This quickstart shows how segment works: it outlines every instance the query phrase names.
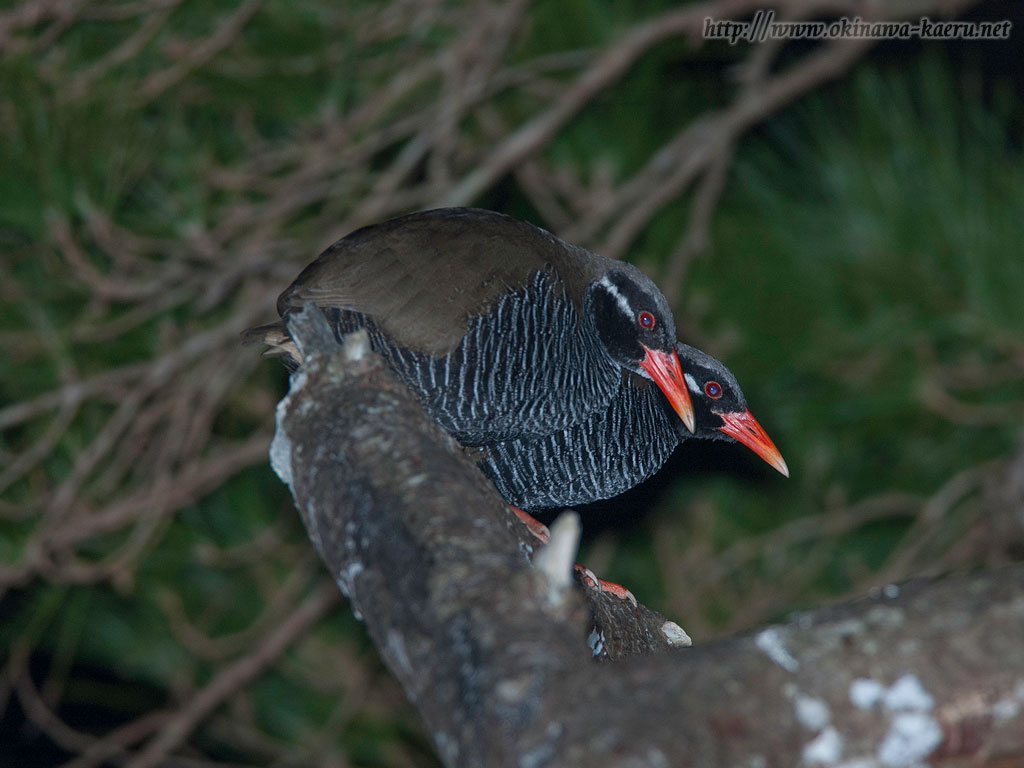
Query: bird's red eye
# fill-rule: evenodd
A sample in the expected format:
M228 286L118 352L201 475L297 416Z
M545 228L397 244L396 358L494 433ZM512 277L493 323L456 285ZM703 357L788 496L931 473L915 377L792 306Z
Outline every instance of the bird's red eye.
M637 319L638 324L643 328L647 330L653 329L656 323L654 315L651 312L643 311L638 314Z
M723 393L721 385L715 381L708 381L704 386L704 391L707 396L713 399L717 399L721 397Z

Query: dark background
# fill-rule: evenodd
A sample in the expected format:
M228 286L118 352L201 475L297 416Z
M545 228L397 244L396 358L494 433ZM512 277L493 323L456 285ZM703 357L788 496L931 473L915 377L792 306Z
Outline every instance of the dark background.
M750 17L758 4L543 0L508 3L147 0L63 3L36 0L0 9L0 713L0 765L144 765L133 755L147 744L170 765L429 766L437 763L414 714L343 602L326 611L329 579L313 555L287 493L266 465L274 404L288 386L281 366L238 344L240 329L273 318L273 299L325 245L361 225L419 208L468 203L511 213L600 252L630 259L652 274L674 302L681 338L725 360L792 469L787 481L739 446L689 443L650 483L584 511L584 563L680 623L699 642L914 575L971 570L1024 559L1024 100L1023 11L1015 2L917 3L907 15L1014 20L1009 41L890 41L854 49L816 42L755 45L700 41L700 18ZM805 4L811 19L866 12L852 2ZM783 98L771 89L802 66ZM513 136L529 149L508 159Z

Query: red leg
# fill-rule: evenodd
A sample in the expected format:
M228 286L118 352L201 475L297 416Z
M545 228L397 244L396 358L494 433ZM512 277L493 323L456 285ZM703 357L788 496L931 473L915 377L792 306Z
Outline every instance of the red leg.
M581 576L584 582L591 588L606 592L616 597L630 601L635 608L637 605L637 600L631 591L619 584L602 579L598 577L589 569L579 564L575 564L574 568Z
M582 577L584 581L590 588L606 592L621 599L629 600L633 606L637 606L637 600L631 591L619 584L599 578L587 568L579 564L575 564L574 568ZM513 505L508 505L509 509L523 522L531 533L538 539L545 544L549 541L550 535L548 527L538 521L525 511Z
M523 510L513 505L508 505L509 509L513 511L518 518L524 523L531 533L543 543L547 543L550 537L550 533L548 527L537 520Z

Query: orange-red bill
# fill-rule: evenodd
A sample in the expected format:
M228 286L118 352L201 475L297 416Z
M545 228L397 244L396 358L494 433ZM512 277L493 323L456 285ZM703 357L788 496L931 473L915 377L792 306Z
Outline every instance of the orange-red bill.
M661 390L675 411L692 434L695 430L695 417L690 397L683 375L677 353L673 350L669 352L650 349L645 346L646 355L639 365L646 371Z
M725 413L715 412L725 423L718 429L749 448L783 475L789 477L788 467L779 451L761 426L752 415L748 409L744 412Z

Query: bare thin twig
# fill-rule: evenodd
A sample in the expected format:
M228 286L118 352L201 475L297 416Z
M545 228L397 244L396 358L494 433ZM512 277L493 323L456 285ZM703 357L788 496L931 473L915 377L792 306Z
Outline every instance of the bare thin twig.
M271 664L339 600L339 593L333 584L324 584L308 597L250 653L222 670L186 706L171 717L144 748L127 764L127 768L152 768L170 751L175 748L227 697L250 681Z

